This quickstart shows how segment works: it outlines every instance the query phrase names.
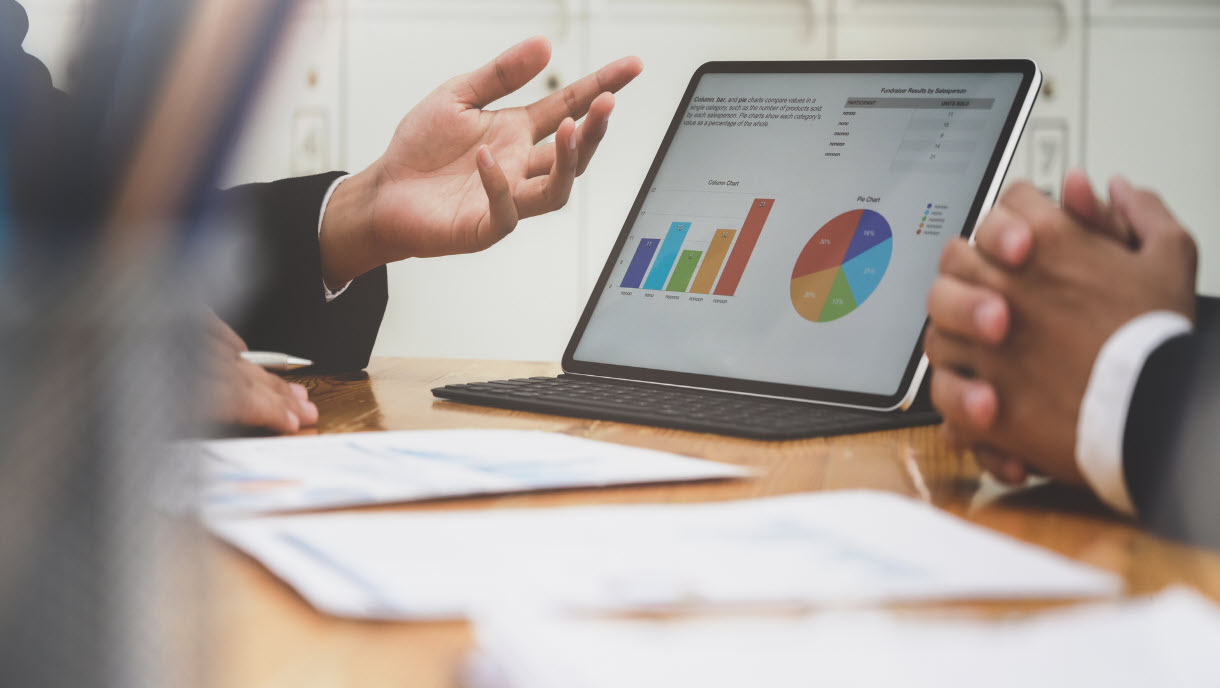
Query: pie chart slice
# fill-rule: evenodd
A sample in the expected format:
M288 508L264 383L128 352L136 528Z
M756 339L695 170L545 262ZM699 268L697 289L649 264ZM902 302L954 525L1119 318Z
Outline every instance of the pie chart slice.
M892 256L893 242L892 233L887 221L877 212L865 209L847 212L834 218L819 229L805 246L797 260L792 274L790 298L797 313L810 322L830 322L846 316L866 301L880 284Z
M827 322L839 319L853 311L858 305L846 278L844 272L841 268L836 271L836 278L829 294L825 305L818 319L819 322Z
M857 303L861 303L867 299L878 286L888 266L891 256L893 243L892 238L887 238L883 242L848 260L841 266Z
M805 275L840 266L844 261L860 222L863 211L853 211L836 217L821 228L805 247L799 256L792 275L794 279Z
M791 280L791 298L794 306L799 314L806 319L815 322L819 319L836 279L842 269L836 267Z

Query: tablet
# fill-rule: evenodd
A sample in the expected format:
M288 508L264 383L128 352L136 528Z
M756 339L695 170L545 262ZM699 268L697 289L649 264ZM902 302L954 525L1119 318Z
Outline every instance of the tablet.
M712 62L694 74L562 358L565 372L888 410L909 406L927 368L921 345L927 321L926 299L946 243L971 234L979 217L994 201L1041 83L1039 69L1029 60Z

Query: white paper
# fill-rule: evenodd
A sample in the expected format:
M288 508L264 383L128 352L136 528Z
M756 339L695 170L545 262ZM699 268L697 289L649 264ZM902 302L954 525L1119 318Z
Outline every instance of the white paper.
M469 688L669 688L673 686L803 688L810 686L936 688L951 686L1005 688L1102 686L1109 688L1220 687L1220 609L1191 590L1174 589L1149 598L1001 618L926 612L843 611L782 616L728 616L669 619L613 619L502 610L476 617L477 646L464 683Z
M303 437L217 440L198 444L205 463L204 509L211 514L235 514L312 509L476 495L582 487L747 477L753 471L727 464L545 432L484 430L452 430L335 434Z
M965 522L925 504L886 492L831 492L722 503L485 510L460 512L350 513L212 521L212 530L264 563L321 610L337 615L389 619L458 618L481 606L519 600L578 607L633 609L675 606L774 605L895 600L1077 597L1118 593L1122 583L1117 577Z

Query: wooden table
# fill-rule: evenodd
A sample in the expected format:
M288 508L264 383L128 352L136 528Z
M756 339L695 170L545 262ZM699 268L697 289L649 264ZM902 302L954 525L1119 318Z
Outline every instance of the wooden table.
M557 374L556 364L424 359L377 359L364 374L302 378L320 410L319 432L457 428L539 429L752 466L762 470L758 479L717 483L579 490L557 493L455 500L391 508L418 510L502 508L626 502L691 502L747 498L808 491L859 488L887 490L923 499L974 522L1121 575L1131 594L1148 593L1174 583L1188 584L1220 602L1220 554L1167 542L1111 515L1085 491L1052 486L1008 493L981 476L973 461L946 450L935 428L918 428L835 438L764 442L606 422L480 408L435 400L430 388L457 382ZM323 616L251 559L216 541L210 545L211 673L215 685L228 687L395 686L457 686L456 673L472 638L465 623L378 623L350 621ZM1039 606L1027 604L971 605L1003 613Z

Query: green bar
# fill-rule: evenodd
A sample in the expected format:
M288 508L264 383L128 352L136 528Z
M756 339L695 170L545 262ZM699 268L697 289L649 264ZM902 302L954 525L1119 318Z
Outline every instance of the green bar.
M685 292L702 255L702 251L687 250L683 252L677 263L665 291L672 291Z

